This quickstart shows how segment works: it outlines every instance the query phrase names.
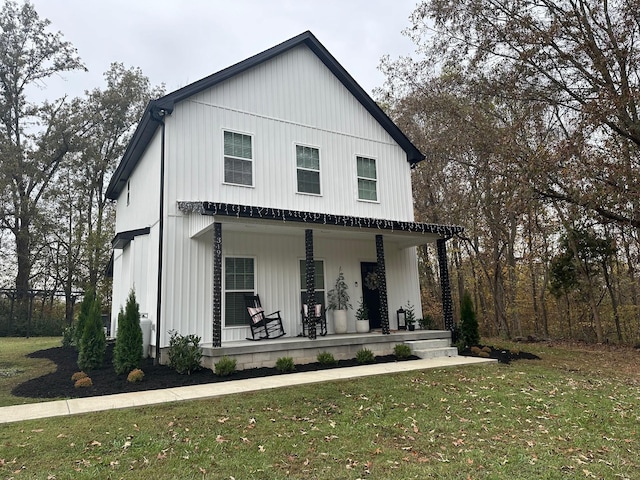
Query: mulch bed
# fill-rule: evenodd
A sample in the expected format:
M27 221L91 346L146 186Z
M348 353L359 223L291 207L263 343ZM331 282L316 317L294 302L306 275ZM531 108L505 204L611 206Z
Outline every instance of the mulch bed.
M144 381L136 383L127 382L126 375L116 375L112 365L113 344L108 344L104 366L89 373L94 386L86 388L75 388L71 376L78 371L76 350L70 347L58 347L37 351L29 355L30 358L43 358L53 361L57 366L56 371L23 383L14 388L12 394L19 397L40 398L77 398L178 387L276 375L283 375L276 368L257 368L238 371L229 376L223 377L218 376L208 369L203 369L184 376L164 365L153 365L153 359L144 359L141 366L144 373ZM503 363L509 363L514 360L525 359L540 359L535 355L524 352L512 352L491 347L490 358L494 358ZM312 371L331 368L339 368L359 365L355 359L339 360L336 366L330 367L316 363L296 365L296 372ZM376 357L376 363L386 363L400 361L393 355ZM464 351L461 355L474 356L470 351ZM405 360L414 360L419 357L412 356Z

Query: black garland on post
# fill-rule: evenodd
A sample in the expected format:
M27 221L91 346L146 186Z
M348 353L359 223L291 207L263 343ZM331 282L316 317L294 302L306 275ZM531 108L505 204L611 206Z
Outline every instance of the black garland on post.
M453 314L451 292L448 268L446 245L446 239L437 239L437 249L439 266L440 280L442 296L442 302L444 322L445 328L453 333L455 329Z
M212 294L213 306L213 324L212 322L213 332L212 339L213 347L221 347L222 343L221 338L222 334L221 323L221 303L222 281L222 224L217 221L214 225L213 262L213 290Z
M316 328L315 307L315 268L313 242L313 229L305 229L305 242L306 264L305 263L306 279L307 313L308 337L311 341L316 339Z
M388 302L387 293L385 261L383 239L383 235L376 235L375 239L376 243L377 265L378 289L380 300L380 306L381 326L383 334L390 334L389 318L388 311Z

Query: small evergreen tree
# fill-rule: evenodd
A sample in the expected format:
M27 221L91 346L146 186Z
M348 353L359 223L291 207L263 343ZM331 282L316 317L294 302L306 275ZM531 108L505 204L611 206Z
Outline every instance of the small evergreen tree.
M79 368L84 371L89 371L102 366L106 349L106 339L101 319L101 305L99 299L96 298L92 303L91 308L88 314L79 346L78 363Z
M85 292L80 308L80 309L75 327L74 332L73 344L78 351L80 346L80 345L87 319L95 299L95 292L90 289Z
M125 374L135 369L140 367L141 361L143 357L143 344L142 331L140 325L140 319L139 306L136 300L135 292L131 289L124 311L121 309L118 318L118 326L113 360L114 368L117 374Z
M464 346L473 346L479 344L480 338L478 327L478 323L476 317L471 296L468 291L465 291L462 298L461 305L460 339L464 344Z

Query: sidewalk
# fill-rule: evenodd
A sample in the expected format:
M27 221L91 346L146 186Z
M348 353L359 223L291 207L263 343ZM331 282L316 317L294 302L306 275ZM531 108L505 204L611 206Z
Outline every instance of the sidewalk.
M495 362L495 360L472 357L455 356L393 363L367 365L257 378L198 385L120 394L0 407L0 424L42 418L64 416L115 409L129 408L155 404L216 397L275 388L362 377L375 375L471 364Z

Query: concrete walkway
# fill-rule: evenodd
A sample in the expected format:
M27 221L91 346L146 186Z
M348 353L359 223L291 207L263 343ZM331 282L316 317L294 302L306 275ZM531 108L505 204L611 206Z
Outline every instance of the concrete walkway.
M375 375L471 364L495 362L495 360L473 357L454 356L392 363L366 365L256 378L147 391L28 404L0 407L0 424L28 420L134 407L163 403L209 398L281 387L355 378Z

